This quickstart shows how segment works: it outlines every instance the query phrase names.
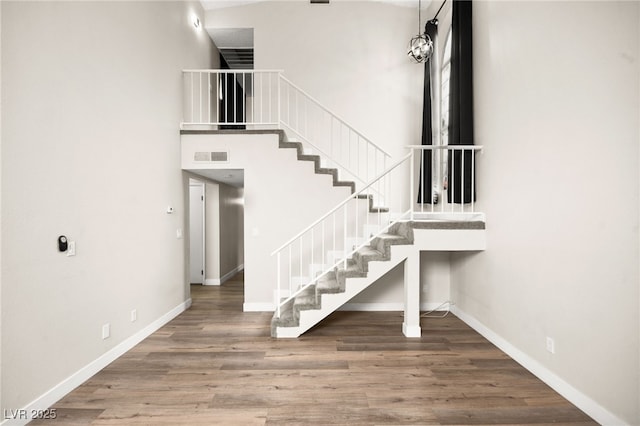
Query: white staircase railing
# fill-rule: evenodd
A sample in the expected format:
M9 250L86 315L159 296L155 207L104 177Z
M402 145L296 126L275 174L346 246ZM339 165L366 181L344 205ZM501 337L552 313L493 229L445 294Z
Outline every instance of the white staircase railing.
M223 128L276 128L279 124L280 105L279 100L279 86L281 71L277 70L183 70L183 111L182 128L202 126L206 128L212 126Z
M482 151L482 146L409 146L411 152L387 169L359 191L350 196L273 252L271 256L276 256L277 286L274 294L277 316L280 317L283 307L310 286L318 283L323 277L339 268L345 268L355 253L397 222L409 220L484 220L484 214L475 211L475 197L465 194L465 186L455 182L456 164L464 170L466 163L471 171L471 176L460 175L473 189L475 184L476 154ZM426 173L430 173L436 188L447 190L446 179L438 175L448 166L436 167L440 161L452 165L450 190L438 195L437 203L417 203L416 181ZM372 206L370 192L382 194L389 204ZM430 151L430 166L426 165L421 154ZM470 203L454 203L459 199L471 198ZM420 200L424 200L425 190L421 188ZM407 182L410 188L406 192Z
M288 135L302 143L306 153L320 155L323 167L337 168L341 180L354 181L358 190L386 170L390 163L390 155L308 94L283 76L280 70L183 70L183 85L184 91L182 128L253 129L269 129L280 128L287 131Z
M412 145L407 147L411 152L411 176L409 194L409 198L415 202L411 215L411 220L435 220L439 219L470 220L476 219L484 220L484 214L476 211L475 196L476 153L482 153L483 147L479 145L446 145L442 146L424 145ZM431 176L432 188L427 188L418 181L426 174ZM422 203L418 200L427 200Z
M324 167L338 168L341 179L355 182L357 191L273 252L277 259L277 287L274 295L279 318L283 306L302 292L338 267L346 268L349 260L355 253L397 222L404 220L484 220L484 215L475 211L475 185L476 153L482 152L482 146L408 146L411 152L392 165L387 153L282 75L280 70L183 70L184 95L182 128L203 129L283 129L302 143L306 153L321 156ZM430 175L431 188L416 184L425 173Z
M411 208L409 200L394 200L397 208L392 211L386 206L375 205L370 192L385 194L389 194L391 188L402 187L401 184L407 181L411 154L407 154L404 158L392 165L359 191L350 196L277 249L271 254L277 258L277 287L275 293L278 318L283 306L310 286L317 283L320 279L340 266L346 268L348 260L357 251L385 231L397 221L410 218Z
M391 163L391 158L388 153L356 130L310 95L283 76L281 76L281 116L280 121L283 127L322 157L331 159L327 166L337 168L344 173L340 179L354 181L358 189L384 172Z

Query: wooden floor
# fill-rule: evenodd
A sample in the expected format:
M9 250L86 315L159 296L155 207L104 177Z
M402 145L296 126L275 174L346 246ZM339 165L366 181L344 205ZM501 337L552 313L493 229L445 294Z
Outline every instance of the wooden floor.
M220 287L192 286L193 306L56 404L58 418L54 421L35 421L30 424L99 425L184 425L207 424L235 425L292 424L406 425L549 424L583 425L596 423L451 314L442 319L422 319L423 338L407 339L401 333L402 313L338 312L297 340L276 340L269 337L270 313L241 313L243 298L243 278L240 274Z

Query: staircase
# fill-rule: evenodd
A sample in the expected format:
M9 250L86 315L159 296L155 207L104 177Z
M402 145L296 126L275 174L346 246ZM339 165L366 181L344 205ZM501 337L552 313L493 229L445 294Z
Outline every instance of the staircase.
M484 238L485 222L481 220L445 221L408 221L396 222L385 232L373 238L369 244L358 249L344 264L337 267L318 280L316 284L309 286L282 306L279 317L277 310L273 315L271 323L271 336L281 338L297 338L379 279L396 266L421 250L448 251L473 250L484 250L486 244ZM447 235L458 231L459 241L449 238L438 238L443 232ZM419 293L411 296L418 301Z
M296 149L297 153L297 159L300 161L312 161L314 164L314 172L317 174L322 174L331 175L333 178L333 187L350 187L351 193L355 192L355 183L351 181L340 180L338 168L322 167L322 157L319 155L305 153L303 143L296 140L288 140L283 130L280 135L279 147L285 149Z
M404 259L403 254L396 253L392 256L394 246L407 246L413 244L413 235L412 228L406 223L396 223L386 232L379 235L372 240L370 244L358 249L346 263L335 268L318 280L316 284L308 286L294 298L288 301L281 309L280 316L275 312L271 322L271 336L276 337L297 337L309 329L378 279L383 274L391 269ZM385 264L376 266L376 271L370 271L370 266L372 262Z
M475 188L475 155L482 147L408 146L411 152L393 164L388 153L361 134L277 71L184 70L184 81L186 94L181 134L189 134L185 127L211 129L232 123L246 128L243 133L274 132L279 134L278 148L295 149L297 160L313 162L315 174L331 175L333 187L347 187L351 195L273 252L276 262L275 312L271 322L271 334L275 337L297 337L337 309L400 263L405 263L405 322L402 327L406 335L419 336L419 254L421 250L483 250L485 233L463 234L454 231L484 229L484 216L474 211L475 196L465 197L465 187ZM462 176L450 178L448 194L439 194L439 206L422 204L416 209L416 177L431 174L432 181L442 186L438 170L448 161L451 176ZM217 95L217 85L221 78L234 80L245 112L232 120L220 117L210 105ZM183 168L188 171L193 153L183 154ZM448 199L471 199L470 205L449 203ZM220 108L229 109L228 95ZM419 191L432 191L429 187L420 187ZM428 239L424 238L426 230L431 232ZM421 170L413 170L418 163Z

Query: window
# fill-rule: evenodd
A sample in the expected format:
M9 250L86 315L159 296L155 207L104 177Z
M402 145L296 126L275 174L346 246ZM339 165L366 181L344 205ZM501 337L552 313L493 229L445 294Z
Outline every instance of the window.
M451 59L451 31L449 31L445 42L444 53L442 62L441 77L441 141L442 145L448 145L449 111L449 100Z
M449 31L445 42L443 60L442 58L441 79L441 145L448 145L449 116L450 84L451 58L451 31ZM442 191L446 190L448 185L447 178L448 156L448 151L443 149L440 161L439 175L441 176L441 181Z

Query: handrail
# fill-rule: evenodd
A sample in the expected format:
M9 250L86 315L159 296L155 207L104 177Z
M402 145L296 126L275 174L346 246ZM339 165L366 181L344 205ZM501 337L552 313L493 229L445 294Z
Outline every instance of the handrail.
M405 212L402 212L396 221L386 226L375 235L372 235L366 242L359 245L349 252L344 254L344 258L334 263L306 284L302 286L295 292L285 299L278 303L277 310L278 317L280 317L282 307L313 284L319 281L319 279L323 277L336 268L356 252L388 229L395 223L399 221L406 216L411 214L411 209ZM281 253L278 253L278 266L280 263L280 257ZM278 287L278 294L280 290L280 287Z
M356 253L398 222L420 220L477 220L484 215L475 211L475 153L482 152L483 146L433 146L411 145L409 153L378 175L360 190L345 199L271 253L276 259L277 282L276 293L276 314L279 318L283 308L300 294L314 285L333 271L348 268L349 261L357 261ZM364 213L358 201L364 192L370 198L372 188L384 186L384 195L389 191L389 183L394 187L407 185L406 169L408 165L409 171L408 200L401 196L393 202L372 210L371 203ZM449 161L451 182L444 176L439 176L435 164L442 161ZM414 188L419 176L420 183L426 172L435 187L421 185L418 198ZM418 159L415 154L433 152L430 156L419 155L419 170L415 168ZM429 197L425 199L425 190L430 192ZM424 204L431 205L426 211ZM470 182L471 192L466 188ZM438 210L433 207L440 203ZM449 205L445 212L444 204Z
M233 126L246 129L281 128L299 138L304 148L310 148L324 160L329 160L339 173L340 179L353 181L358 189L384 170L391 161L389 153L351 126L343 119L283 75L281 69L252 70L191 69L182 69L184 91L181 127L200 127Z
M411 157L411 154L407 154L400 160L395 163L382 173L375 178L367 185L357 192L349 196L335 207L308 226L302 231L297 234L277 249L272 252L270 256L273 256L287 247L325 219L340 209L351 200L358 197L360 195L366 190L372 187L376 182L399 166L409 158Z
M282 75L279 77L288 84L304 95L313 102L319 107L330 114L344 125L350 127L354 133L366 140L370 144L377 149L383 154L389 157L392 156L368 138L361 133L354 129L344 120L339 116L329 109L320 103L317 99L310 95L305 91L298 86Z
M276 255L277 284L276 291L276 314L279 318L283 307L301 293L341 265L346 269L350 258L359 250L368 244L396 223L409 217L412 211L410 203L406 208L401 207L394 210L400 214L391 214L391 204L372 210L370 200L366 209L359 208L358 203L362 194L367 193L366 199L372 194L368 191L377 185L379 191L381 185L385 187L385 192L389 191L389 180L394 179L393 172L401 182L405 179L404 170L399 166L405 166L413 157L413 151L386 169L359 191L351 195L273 252L272 256ZM313 241L319 230L321 235L321 248ZM283 287L288 282L289 290L285 297L281 298ZM372 213L374 217L373 223L370 219ZM336 225L344 227L337 230ZM314 262L321 259L319 265ZM283 271L285 280L281 280ZM357 203L350 207L350 202ZM325 234L328 228L330 235ZM295 272L301 274L296 277ZM362 232L358 226L362 226ZM314 265L320 268L314 269ZM404 205L405 201L399 203Z

